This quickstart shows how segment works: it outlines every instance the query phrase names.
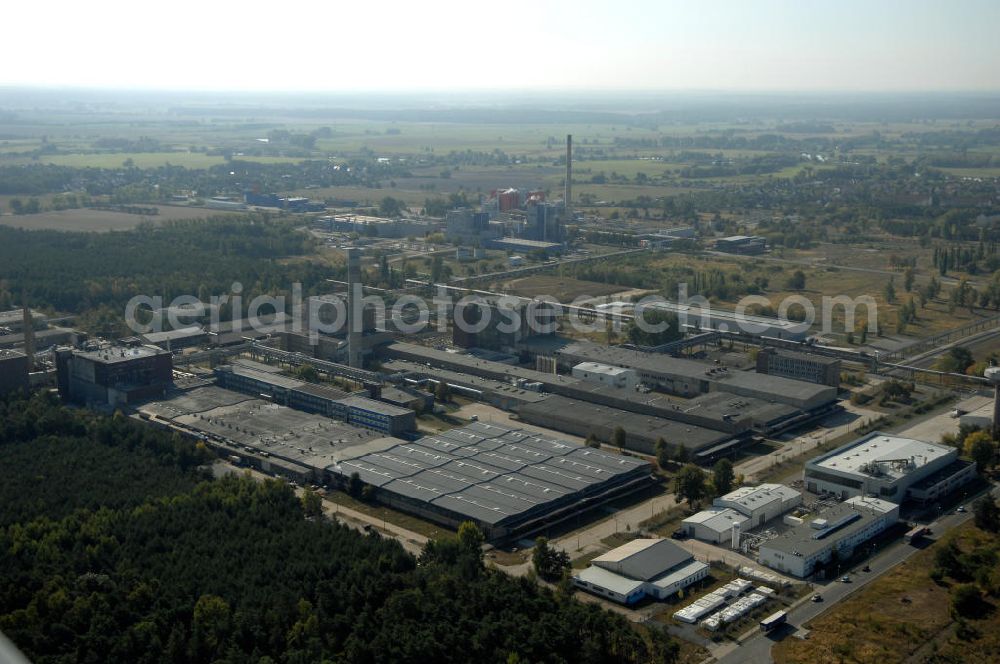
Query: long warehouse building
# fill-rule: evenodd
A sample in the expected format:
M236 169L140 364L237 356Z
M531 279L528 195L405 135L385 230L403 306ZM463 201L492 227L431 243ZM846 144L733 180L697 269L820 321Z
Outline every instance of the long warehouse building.
M698 361L618 347L604 346L589 342L575 342L555 350L557 366L568 368L587 361L634 369L645 384L659 388L669 393L687 397L710 392L722 392L787 404L804 411L814 411L830 405L837 400L837 388L776 376L739 371L731 371L725 367L714 367Z
M651 464L631 457L617 455L558 439L512 428L479 422L407 443L391 443L381 450L368 449L354 458L342 458L327 469L345 485L355 473L362 482L375 488L375 499L381 503L451 527L469 519L477 523L489 539L495 540L532 532L650 483Z
M727 443L740 441L738 435L672 420L625 411L609 406L585 402L556 395L549 395L546 399L522 405L518 410L519 418L528 423L583 437L593 436L606 443L610 443L616 427L622 427L626 433L626 448L649 455L654 454L657 441L662 438L676 455L677 447L682 447L697 461L702 452L715 448L728 448Z
M247 366L250 362L243 360L238 363L218 367L213 371L220 386L256 396L264 396L290 408L324 415L392 435L401 435L416 428L414 411L355 394L350 394L329 386L310 383L269 371Z
M777 432L815 417L817 413L786 402L765 391L755 395L743 395L719 389L710 394L708 389L683 394L681 399L662 394L649 393L597 384L580 378L543 372L478 358L462 353L452 352L406 343L398 342L385 347L382 352L391 359L384 362L384 366L391 369L431 377L440 370L502 382L522 390L543 391L584 402L599 404L630 412L667 419L734 434L752 431L765 434ZM808 397L820 387L828 400L820 399L821 406L832 404L836 397L836 390L797 381L743 372L733 372L743 374L736 382L758 379L765 387L775 381L788 393L798 389ZM698 371L715 370L709 365L686 360L677 360L698 367ZM654 358L674 359L661 355L649 355Z

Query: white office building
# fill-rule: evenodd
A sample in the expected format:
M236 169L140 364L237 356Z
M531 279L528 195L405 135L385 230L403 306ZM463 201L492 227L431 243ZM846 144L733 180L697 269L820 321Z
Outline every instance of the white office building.
M802 524L775 538L762 543L759 549L759 562L780 572L804 579L817 571L817 567L830 562L835 550L841 560L851 557L857 547L895 524L899 516L899 506L891 502L874 498L853 497L807 522Z
M745 516L750 522L744 525L745 530L759 527L771 520L782 515L798 506L802 503L802 495L796 490L781 484L762 484L757 486L745 486L717 498L713 501L713 505L718 508L729 508Z
M575 575L572 580L576 586L593 594L630 606L647 595L657 599L664 599L676 594L680 590L708 576L709 568L707 564L696 561L691 554L667 539L635 539L592 560L591 566Z
M572 367L572 377L618 388L635 389L639 382L638 375L634 369L620 367L594 362L582 362Z
M682 527L685 533L689 536L699 540L715 544L723 544L727 546L731 545L734 527L744 531L748 528L749 518L731 508L713 507L697 513L683 520Z
M806 488L812 493L831 493L843 498L851 496L874 496L898 503L908 500L924 503L933 501L973 479L975 475L975 464L958 458L958 449L914 439L877 432L873 432L853 442L811 460L805 465L804 478Z

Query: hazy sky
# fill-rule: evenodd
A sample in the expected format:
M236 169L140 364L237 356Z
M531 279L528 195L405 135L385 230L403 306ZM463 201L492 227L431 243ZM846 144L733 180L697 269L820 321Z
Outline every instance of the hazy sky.
M5 33L0 41L0 85L55 85L228 90L596 89L798 90L1000 90L1000 0L682 0L508 0L504 2L461 0L307 0L168 0L160 2L137 0L11 0L3 5Z

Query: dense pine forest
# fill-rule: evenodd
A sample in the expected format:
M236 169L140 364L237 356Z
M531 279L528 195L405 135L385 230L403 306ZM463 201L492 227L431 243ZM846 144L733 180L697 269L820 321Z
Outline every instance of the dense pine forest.
M286 483L238 477L210 480L203 466L210 460L209 451L120 415L110 418L64 408L52 396L42 394L0 403L0 592L0 629L35 662L670 662L676 657L676 646L660 634L637 630L621 617L525 579L514 579L484 566L475 529L463 528L460 537L432 542L418 561L393 540L356 532L338 524L306 517L301 502Z
M170 221L158 226L144 225L134 230L103 233L48 231L29 231L0 225L0 309L14 305L24 290L34 306L79 313L103 307L112 309L119 319L128 299L137 294L163 297L165 303L180 295L193 295L207 302L211 296L229 295L233 282L240 281L246 303L261 293L279 294L291 291L292 283L301 283L307 295L325 280L340 274L337 268L301 260L278 261L285 258L303 258L313 250L310 238L304 233L294 232L292 223L249 214L201 220Z

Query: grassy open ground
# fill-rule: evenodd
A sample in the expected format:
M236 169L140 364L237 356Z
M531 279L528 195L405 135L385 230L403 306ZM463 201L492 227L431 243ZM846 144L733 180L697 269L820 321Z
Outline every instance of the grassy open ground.
M160 223L172 220L203 219L217 216L234 214L233 212L178 206L157 206L160 214L147 216L121 212L90 209L79 209L52 211L27 215L0 215L0 224L32 230L48 230L102 232L133 229L143 222Z
M867 663L892 664L915 661L983 663L1000 661L1000 613L993 608L982 618L968 621L979 636L972 639L957 637L954 631L954 621L950 611L949 590L934 583L929 576L935 553L944 543L939 542L910 558L806 626L810 631L808 641L788 637L773 648L772 656L777 664L796 664L806 662L813 664ZM991 537L967 523L950 536L956 537L964 550L971 549L973 544L987 542Z
M821 320L823 298L844 295L851 297L870 296L875 302L883 333L897 335L896 314L898 307L908 302L912 295L903 289L903 273L890 271L887 252L880 250L874 252L854 251L862 257L850 259L842 252L841 245L823 245L815 250L785 254L787 260L810 260L810 266L761 259L748 259L707 254L699 255L671 253L649 254L643 269L653 274L670 269L679 270L741 272L745 280L759 274L768 278L769 285L765 296L776 310L782 301L790 297L803 297L809 300L815 309L817 327ZM903 337L918 338L932 335L995 314L992 310L976 310L972 313L966 308L950 309L945 299L950 291L946 285L940 299L926 303L917 313L917 319L906 327ZM785 283L795 270L801 270L806 275L806 288L800 292L787 289ZM832 316L834 333L844 333L843 307L835 307ZM891 278L894 283L896 298L891 304L885 300L885 288ZM740 298L712 301L724 309L733 309ZM929 278L931 272L918 260L918 282ZM856 326L864 318L866 307L860 306L857 311ZM848 265L878 272L841 269L835 265ZM605 269L610 274L618 265L602 264L597 270ZM660 293L669 299L676 299L677 292ZM628 290L625 285L605 283L620 290ZM901 256L907 255L904 245L897 253ZM828 257L824 253L827 246L832 247ZM791 313L800 310L797 306L790 309ZM927 251L916 248L921 256ZM843 261L834 264L833 259Z
M962 168L947 167L939 169L945 172L960 177L987 178L1000 178L1000 167L970 168Z
M566 277L543 275L536 275L511 281L507 284L510 294L532 297L542 294L550 295L561 302L569 302L580 296L598 297L608 295L628 289L611 284L605 284Z
M430 538L440 538L454 535L453 531L426 521L392 509L375 504L366 503L355 499L341 491L330 491L325 495L325 499L337 504L363 513Z
M679 664L699 664L705 661L709 656L708 650L701 646L685 640L677 640L680 648L676 662Z

